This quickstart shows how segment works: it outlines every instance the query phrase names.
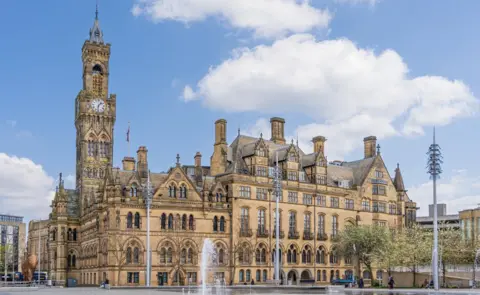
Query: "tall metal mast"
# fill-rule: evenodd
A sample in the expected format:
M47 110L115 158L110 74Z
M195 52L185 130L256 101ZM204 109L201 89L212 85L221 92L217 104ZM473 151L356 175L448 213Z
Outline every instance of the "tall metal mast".
M434 288L437 292L439 289L439 280L438 273L439 275L438 260L438 220L436 186L436 182L442 172L441 164L443 163L442 157L441 150L440 146L436 143L435 132L435 126L433 132L433 143L431 144L427 153L429 156L428 158L427 171L433 181L433 193L434 219L433 223L434 227L434 237L432 259L432 272L433 276Z
M274 168L274 180L273 182L274 192L276 199L276 217L275 221L276 221L275 227L276 235L276 242L275 263L275 280L278 284L280 281L280 248L279 244L280 238L280 229L279 206L279 202L282 194L281 189L281 171L278 164L278 151L275 155L276 159L276 164Z

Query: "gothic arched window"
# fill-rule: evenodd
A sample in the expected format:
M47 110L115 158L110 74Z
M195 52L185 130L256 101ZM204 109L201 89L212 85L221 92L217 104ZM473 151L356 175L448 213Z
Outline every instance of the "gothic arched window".
M103 91L103 74L102 67L99 65L97 64L93 67L92 72L92 84L94 93L99 96L102 95Z
M189 218L189 230L195 230L195 221L193 215L190 215Z
M77 230L75 229L73 229L73 235L72 233L73 238L73 241L76 241L77 239Z
M135 228L139 229L140 228L141 218L140 220L140 215L137 211L135 214L135 218L134 223Z
M166 229L166 214L164 213L162 213L161 218L161 229Z
M128 212L127 217L127 228L132 228L133 220L133 214L130 212Z
M213 219L213 231L216 232L218 231L218 218L216 215Z
M169 214L168 219L168 228L169 230L173 229L174 224L173 215L171 214Z
M182 223L181 228L182 230L186 230L187 228L187 216L185 213L182 217Z
M187 187L184 185L186 184L182 184L180 187L180 198L185 199L187 198Z
M220 232L225 232L225 219L222 215L222 217L220 217Z
M131 186L130 193L130 197L137 197L137 188L135 184L132 184Z
M139 249L140 248L136 247L134 249L133 259L133 263L139 263Z
M126 263L128 264L132 262L132 250L129 246L127 249L126 258Z
M176 197L176 186L172 184L169 187L169 197L174 198Z

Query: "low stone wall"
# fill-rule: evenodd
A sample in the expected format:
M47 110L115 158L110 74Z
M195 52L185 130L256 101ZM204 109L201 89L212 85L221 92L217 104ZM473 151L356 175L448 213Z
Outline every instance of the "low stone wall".
M419 288L424 287L425 279L429 282L433 279L429 273L415 273L415 287L414 284L414 276L412 272L390 272L395 282L395 287L409 288L410 287ZM453 276L448 273L445 279L448 287L468 288L471 277L463 277ZM383 278L383 285L386 286L388 285L388 273L384 273ZM440 285L443 286L443 277L440 277Z

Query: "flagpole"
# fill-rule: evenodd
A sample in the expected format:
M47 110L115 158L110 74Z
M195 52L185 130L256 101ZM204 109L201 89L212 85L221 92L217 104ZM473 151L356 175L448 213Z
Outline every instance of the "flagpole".
M128 123L127 135L126 139L127 143L127 156L130 156L130 120Z

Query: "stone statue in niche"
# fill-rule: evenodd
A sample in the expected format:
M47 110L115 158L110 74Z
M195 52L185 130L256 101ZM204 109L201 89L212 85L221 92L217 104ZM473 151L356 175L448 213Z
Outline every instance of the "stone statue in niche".
M120 210L117 210L116 213L116 227L119 228L120 228L120 221L121 223L120 214Z
M110 211L107 211L107 214L105 219L105 223L104 225L105 229L108 229L109 227L110 215Z
M62 227L61 232L62 240L66 240L65 239L66 230L65 227Z

